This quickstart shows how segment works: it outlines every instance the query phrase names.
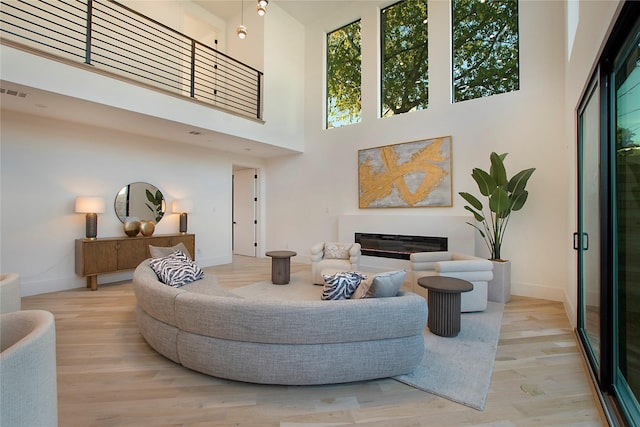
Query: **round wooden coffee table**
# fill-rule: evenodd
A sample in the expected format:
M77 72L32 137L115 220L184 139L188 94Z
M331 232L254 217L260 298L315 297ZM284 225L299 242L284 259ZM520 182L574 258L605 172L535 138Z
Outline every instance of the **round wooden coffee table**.
M288 284L290 281L290 258L297 255L297 252L283 250L269 251L264 254L272 258L272 283L280 285L283 284Z
M417 280L418 285L427 289L428 293L427 301L428 303L428 326L432 333L445 337L454 337L459 334L461 326L461 293L473 290L473 285L469 282L465 280L443 276L427 276L422 277Z

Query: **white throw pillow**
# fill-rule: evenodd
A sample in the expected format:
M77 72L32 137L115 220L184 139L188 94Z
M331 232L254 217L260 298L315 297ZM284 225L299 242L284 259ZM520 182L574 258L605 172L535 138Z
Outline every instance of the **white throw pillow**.
M325 243L324 254L323 258L328 259L349 259L350 257L349 252L352 244L338 243Z

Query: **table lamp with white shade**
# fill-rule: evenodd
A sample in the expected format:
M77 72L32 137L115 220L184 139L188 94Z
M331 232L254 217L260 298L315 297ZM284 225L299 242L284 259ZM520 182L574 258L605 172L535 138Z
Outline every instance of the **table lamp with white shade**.
M106 203L104 198L98 197L81 196L76 198L75 205L75 213L86 213L86 238L91 239L95 239L97 235L97 214L105 212Z

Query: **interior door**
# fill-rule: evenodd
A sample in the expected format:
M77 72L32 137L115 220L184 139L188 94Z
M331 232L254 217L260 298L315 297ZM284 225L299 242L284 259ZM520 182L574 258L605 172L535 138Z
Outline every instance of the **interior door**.
M233 253L237 255L251 256L255 258L257 249L257 173L255 169L241 169L234 171L233 180Z

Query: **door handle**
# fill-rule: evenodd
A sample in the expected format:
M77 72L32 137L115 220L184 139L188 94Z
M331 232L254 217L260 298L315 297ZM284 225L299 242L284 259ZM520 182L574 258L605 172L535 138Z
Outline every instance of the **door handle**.
M589 237L588 233L583 233L574 232L573 235L573 249L576 250L588 250L589 248ZM582 235L582 239L580 239L580 238L581 233Z

